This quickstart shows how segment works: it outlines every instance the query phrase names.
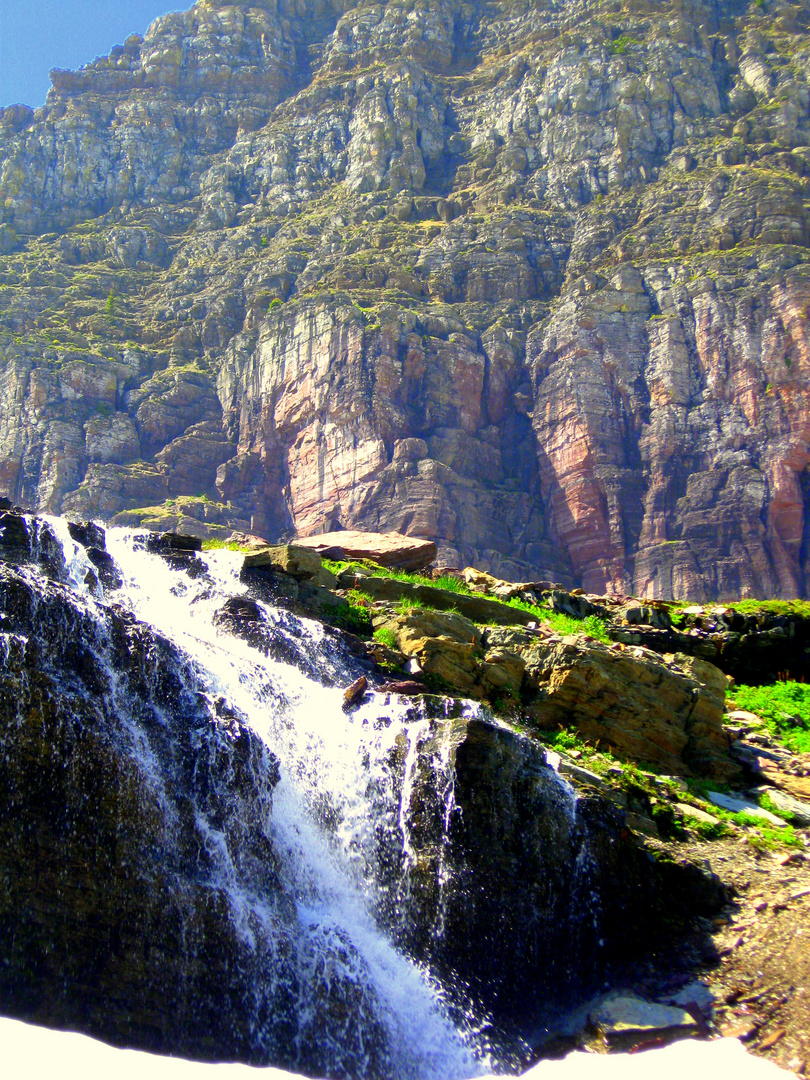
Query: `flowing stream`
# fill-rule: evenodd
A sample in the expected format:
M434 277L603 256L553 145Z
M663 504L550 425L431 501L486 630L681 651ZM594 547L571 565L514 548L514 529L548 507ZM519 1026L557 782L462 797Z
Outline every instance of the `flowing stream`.
M399 1078L455 1080L480 1075L493 1067L472 1015L449 1018L441 988L399 951L374 919L378 885L374 872L375 839L383 819L402 832L405 855L409 859L408 824L384 762L406 743L405 795L417 740L430 721L414 717L413 702L390 695L374 695L351 714L344 712L342 688L355 675L318 622L301 620L269 605L260 605L267 624L304 666L320 672L328 686L302 673L299 666L267 658L238 637L217 632L214 616L226 600L247 592L239 580L242 556L226 550L202 554L207 571L192 579L159 555L147 552L131 530L114 529L107 532L107 548L125 580L110 598L172 641L190 660L199 689L212 699L225 699L265 742L279 761L281 779L273 791L268 825L286 892L295 899L299 923L307 930L314 968L319 965L319 947L328 946L329 957L342 956L344 980L370 980ZM243 896L226 835L203 823L209 855L218 867L222 887L230 899L233 920L249 934L251 897ZM68 578L89 609L101 610L85 581L90 566L84 548L72 541L62 520L48 519L63 546ZM448 782L446 814L452 813L452 785ZM304 998L300 1003L302 1027L308 1005ZM351 942L351 951L334 948L342 942Z

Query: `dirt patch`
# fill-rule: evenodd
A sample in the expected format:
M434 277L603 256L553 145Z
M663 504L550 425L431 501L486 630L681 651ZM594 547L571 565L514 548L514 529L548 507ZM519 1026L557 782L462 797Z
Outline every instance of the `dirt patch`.
M752 1051L802 1075L807 1075L810 1062L810 860L805 853L758 853L743 841L699 845L715 871L736 895L713 932L720 963L705 970L704 976L717 1000L711 1019L721 1034L741 1038Z
M649 1032L612 1039L590 1027L575 1038L551 1038L539 1056L559 1056L575 1047L602 1053L648 1049L684 1037L738 1037L748 1050L802 1077L810 1076L810 834L805 851L771 852L757 850L742 836L726 837L712 842L652 843L657 853L701 864L719 877L731 896L724 909L713 918L699 917L665 949L639 969L629 972L621 988L650 1002L672 1003L676 996L695 1019L694 1027L677 1031Z

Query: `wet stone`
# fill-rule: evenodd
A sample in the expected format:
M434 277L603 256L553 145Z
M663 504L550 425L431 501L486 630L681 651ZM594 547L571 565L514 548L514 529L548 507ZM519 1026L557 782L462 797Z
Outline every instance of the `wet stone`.
M202 550L202 540L197 537L168 532L170 533L152 533L141 539L146 550L152 553L163 554L169 552L198 552Z
M68 530L72 539L86 548L95 548L103 552L106 548L106 538L105 529L93 522L68 522Z
M105 590L112 591L120 588L123 584L123 578L112 556L107 551L96 548L89 548L87 552L88 559L95 567L101 584Z
M20 561L27 560L31 553L31 539L28 526L23 516L12 512L10 508L0 513L0 557L10 561Z

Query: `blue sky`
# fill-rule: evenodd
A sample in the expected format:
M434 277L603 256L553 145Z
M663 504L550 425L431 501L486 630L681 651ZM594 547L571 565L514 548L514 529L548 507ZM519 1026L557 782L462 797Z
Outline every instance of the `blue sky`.
M34 106L43 104L50 85L48 74L52 68L76 68L100 55L106 55L114 45L120 44L132 33L144 33L148 25L158 16L172 10L181 10L192 6L193 0L110 0L0 0L0 106L21 102Z

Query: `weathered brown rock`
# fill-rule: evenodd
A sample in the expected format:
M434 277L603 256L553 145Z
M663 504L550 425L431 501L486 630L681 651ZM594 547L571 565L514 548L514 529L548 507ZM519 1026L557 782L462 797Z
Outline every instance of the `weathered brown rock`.
M674 774L689 771L724 778L737 772L728 752L728 739L722 728L725 679L722 673L711 665L680 656L667 660L642 648L622 649L579 638L567 638L558 644L541 642L521 651L526 663L526 673L538 690L538 701L531 710L537 722L549 727L573 726L586 738L611 748L618 756L652 764Z
M359 703L362 699L368 687L368 681L365 676L361 676L351 684L344 692L344 709L350 709Z
M251 551L244 556L243 567L248 571L262 568L271 568L300 580L306 580L317 578L322 568L321 556L317 552L302 545L290 545L268 546Z
M348 530L309 537L297 538L296 544L322 553L331 552L331 557L350 559L367 559L385 568L415 571L426 569L436 558L436 546L433 541L403 535L395 532L381 533L367 533L354 530Z

